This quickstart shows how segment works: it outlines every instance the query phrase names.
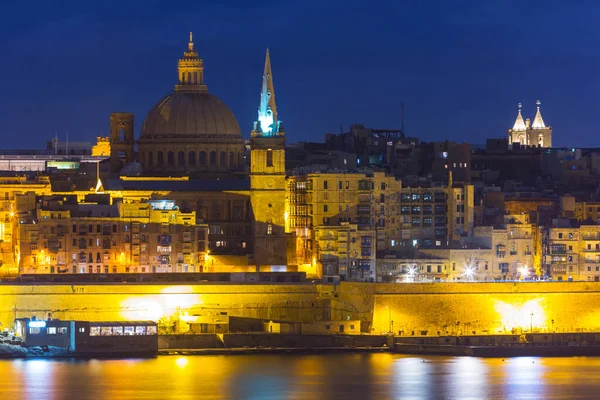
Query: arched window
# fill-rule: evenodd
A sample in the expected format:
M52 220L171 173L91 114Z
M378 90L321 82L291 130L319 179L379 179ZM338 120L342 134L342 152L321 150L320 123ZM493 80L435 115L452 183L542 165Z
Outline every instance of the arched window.
M230 168L234 168L235 164L235 156L234 152L230 152L229 159L229 166Z
M157 156L157 162L158 166L162 166L164 164L164 160L163 153L162 151L158 151Z
M168 158L167 162L168 166L173 166L174 164L174 153L170 151L168 153Z
M197 79L197 74L195 71L193 74L193 82L195 85L198 84Z
M181 166L185 166L185 155L183 151L179 151L178 154L178 165Z
M199 154L199 164L201 165L205 165L206 163L206 152L202 151Z
M211 153L210 151L210 164L212 165L216 165L216 152L212 151Z
M224 151L220 153L220 165L226 165L226 151L225 153Z
M192 80L191 79L191 74L192 73L188 72L187 79L187 83L190 84L191 84Z
M148 165L153 165L153 154L152 152L148 152Z
M184 84L185 82L185 73L184 72L182 73L181 82L179 83Z
M190 153L189 151L188 158L189 159L188 161L189 165L195 166L196 165L196 161L195 152L191 151Z

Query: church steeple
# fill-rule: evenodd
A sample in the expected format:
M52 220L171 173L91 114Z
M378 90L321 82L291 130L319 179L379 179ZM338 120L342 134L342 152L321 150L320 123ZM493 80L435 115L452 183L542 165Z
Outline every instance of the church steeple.
M271 69L269 49L267 49L266 54L262 85L260 105L258 111L258 117L253 130L253 134L263 136L279 136L280 132L280 122L278 118L275 100L275 95L272 72Z
M518 105L518 115L514 125L512 129L512 131L525 131L526 129L526 125L523 119L521 111L522 105L520 102Z
M191 31L189 34L188 50L184 52L184 56L178 60L178 85L174 86L176 91L207 91L207 87L203 82L203 70L204 68L202 59L198 57L198 53L194 50L193 34Z
M536 102L537 107L537 111L534 120L532 124L532 128L535 129L542 129L546 128L546 127L541 115L540 108L541 103L538 99Z

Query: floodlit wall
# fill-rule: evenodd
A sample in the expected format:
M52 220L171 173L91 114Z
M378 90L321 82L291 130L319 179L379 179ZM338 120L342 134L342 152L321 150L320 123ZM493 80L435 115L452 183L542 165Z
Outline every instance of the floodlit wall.
M293 320L306 322L329 319L327 300L319 300L319 287L311 285L158 285L125 284L121 285L0 285L0 321L3 327L11 327L15 318L30 317L35 316L39 319L46 319L51 312L52 318L96 321L157 320L187 313L191 315L213 312L227 312L227 315L277 320Z
M466 284L462 283L408 284L401 285L381 284L373 289L373 332L386 332L390 330L407 335L431 334L464 334L509 333L562 331L600 331L600 283L510 283Z
M409 335L427 331L427 335L476 333L480 334L504 332L555 331L600 330L600 282L531 283L422 283L386 284L343 282L339 285L286 284L281 285L241 284L165 285L125 284L87 285L0 285L0 320L3 328L12 326L14 318L33 317L44 320L51 312L53 318L97 321L154 320L187 314L191 316L225 312L230 316L257 318L275 321L361 321L361 331L380 334L391 330Z

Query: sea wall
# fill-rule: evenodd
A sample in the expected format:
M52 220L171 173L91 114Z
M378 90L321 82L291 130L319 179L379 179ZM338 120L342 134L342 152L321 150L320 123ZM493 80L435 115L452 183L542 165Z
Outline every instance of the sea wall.
M363 292L363 297L373 299L373 332L383 332L392 331L397 334L448 334L517 333L533 331L543 332L556 331L600 331L600 283L595 282L533 283L511 283L440 283L418 284L377 284ZM360 286L351 288L349 292L361 293ZM347 289L342 285L342 293Z
M50 312L53 318L98 321L153 320L182 313L203 315L225 313L229 315L266 319L289 320L309 322L315 320L329 320L329 301L320 294L320 287L313 285L238 285L234 284L220 285L214 284L192 285L97 284L90 285L0 285L0 322L4 328L11 326L15 318L30 317L34 316L45 320Z
M186 313L190 315L225 314L232 316L303 322L334 320L361 320L361 331L380 334L389 330L406 335L425 333L429 335L445 334L452 335L476 332L480 334L530 331L573 331L600 330L600 282L529 283L418 283L396 284L343 282L339 285L285 284L210 284L188 285L113 284L77 285L0 285L0 321L3 327L11 327L15 317L28 317L47 318L50 312L53 318L99 321L152 320Z

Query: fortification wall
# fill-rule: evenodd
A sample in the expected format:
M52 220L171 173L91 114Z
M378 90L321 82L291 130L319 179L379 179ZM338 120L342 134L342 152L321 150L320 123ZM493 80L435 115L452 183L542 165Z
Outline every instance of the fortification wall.
M535 283L468 283L394 284L378 284L373 288L365 288L363 292L366 299L372 296L373 304L372 332L386 332L392 330L397 334L401 331L405 334L419 334L425 331L430 335L438 332L452 334L517 332L534 330L542 332L553 331L575 331L600 330L600 283L593 282ZM351 290L361 293L360 286Z
M321 298L318 285L211 285L161 285L122 284L114 285L0 285L0 321L3 327L11 327L15 318L36 316L45 319L51 312L53 318L98 321L153 320L174 315L179 312L186 312L190 315L225 312L229 315L267 319L307 321L329 319L329 301Z
M344 282L340 285L239 285L235 284L169 285L118 284L114 285L0 285L0 321L5 328L11 326L15 317L29 317L46 318L50 312L54 318L98 321L159 319L187 311L188 315L226 312L232 316L309 322L315 320L361 320L364 332L380 333L389 331L420 334L424 330L430 335L438 332L450 334L510 332L514 329L520 330L555 331L600 330L600 283L592 282L534 283L434 283L384 284Z

